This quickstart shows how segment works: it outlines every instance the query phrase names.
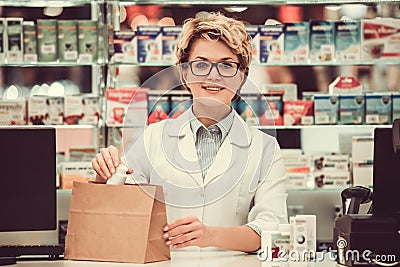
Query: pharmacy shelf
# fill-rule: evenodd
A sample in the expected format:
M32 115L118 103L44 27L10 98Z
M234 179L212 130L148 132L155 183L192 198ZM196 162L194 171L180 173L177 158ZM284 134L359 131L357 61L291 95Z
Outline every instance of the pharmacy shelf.
M45 128L66 129L97 129L101 127L102 126L92 125L14 125L10 126L6 125L0 125L0 129L3 128L38 128L36 129Z
M257 127L259 129L264 130L271 130L271 129L281 130L300 129L298 130L307 129L327 129L331 128L340 129L347 129L345 128L354 129L364 129L385 128L390 128L393 126L391 125L374 125L370 124L356 125L342 125L335 124L331 125L303 125L283 126L272 126L274 125L268 126L254 126L252 127Z
M98 66L105 65L105 63L101 62L100 63L96 62L91 63L87 63L67 62L22 62L20 63L0 63L1 68L2 67L8 67L6 66L14 67L64 67L83 66Z
M0 0L0 6L4 6L25 7L63 7L80 6L93 3L102 3L105 1L101 0L67 0L69 1L61 0Z
M107 0L107 2L112 3L116 3L123 6L134 5L146 5L150 4L163 5L215 5L240 6L263 5L271 5L294 4L338 4L361 3L380 3L395 2L399 2L399 0L373 0L375 1L367 0L310 0L312 1L306 0L244 0L202 0L204 1L198 0L191 1L187 0L118 0Z

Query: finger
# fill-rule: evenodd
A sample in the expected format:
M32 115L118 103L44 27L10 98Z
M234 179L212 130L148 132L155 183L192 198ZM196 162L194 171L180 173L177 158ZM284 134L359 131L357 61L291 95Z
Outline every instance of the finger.
M193 231L197 229L196 225L193 223L189 224L183 225L178 226L167 232L167 233L170 238L174 238L179 235L185 234Z
M115 173L115 167L111 153L109 148L103 148L100 150L101 156L102 154L103 159L105 162L109 171L113 174Z
M111 177L111 174L107 164L106 163L101 153L98 153L96 156L96 160L101 170L104 174L106 179Z
M92 160L92 167L96 172L99 177L104 180L107 180L107 176L106 175L102 170L97 162L96 158Z
M193 222L194 221L198 220L198 218L194 216L186 216L188 217L183 217L167 225L168 229L164 231L170 230L181 225L189 224Z
M180 236L176 238L171 239L171 244L172 246L186 242L196 239L200 238L201 236L201 231L193 231Z
M119 152L117 148L115 146L111 145L108 148L108 149L113 161L114 167L118 167L118 166L120 163Z
M191 240L183 243L173 245L172 247L175 248L182 248L192 246L197 246L197 239L193 239L195 240Z

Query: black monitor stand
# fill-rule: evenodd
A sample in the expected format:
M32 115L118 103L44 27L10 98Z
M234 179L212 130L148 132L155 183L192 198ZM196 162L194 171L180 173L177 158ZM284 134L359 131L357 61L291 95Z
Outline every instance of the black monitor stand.
M3 266L16 264L16 258L14 257L0 257L0 266Z

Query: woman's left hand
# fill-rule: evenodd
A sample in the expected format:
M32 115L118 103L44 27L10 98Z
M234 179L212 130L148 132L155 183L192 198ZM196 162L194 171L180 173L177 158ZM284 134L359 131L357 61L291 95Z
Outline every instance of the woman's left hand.
M212 235L210 232L210 228L204 225L198 218L194 216L181 218L167 225L163 229L164 233L162 238L166 239L165 244L174 248L182 248L192 246L207 247L211 245L211 239Z

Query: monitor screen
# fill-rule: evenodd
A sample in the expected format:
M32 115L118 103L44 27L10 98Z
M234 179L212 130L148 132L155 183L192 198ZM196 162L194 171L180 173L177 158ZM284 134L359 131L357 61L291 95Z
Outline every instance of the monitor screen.
M2 127L0 130L0 141L1 153L0 168L1 172L0 177L0 232L53 230L56 229L56 152L55 129L44 127Z
M393 215L400 212L400 156L400 152L395 153L393 146L392 135L392 128L376 128L374 135L374 157L373 192L374 196L373 205L373 214L380 215Z

